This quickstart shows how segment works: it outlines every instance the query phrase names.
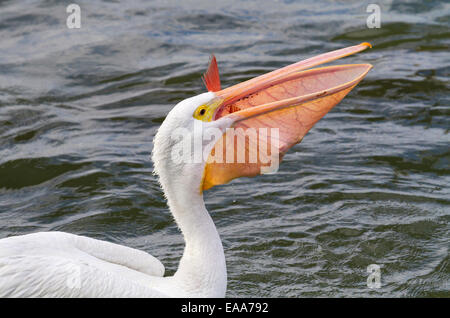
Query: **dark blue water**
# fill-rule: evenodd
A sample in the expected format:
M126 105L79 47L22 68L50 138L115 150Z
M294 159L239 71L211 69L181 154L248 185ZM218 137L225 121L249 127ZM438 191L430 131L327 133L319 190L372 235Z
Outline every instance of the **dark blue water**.
M144 250L161 259L170 275L175 271L184 246L182 238L169 213L155 177L150 157L153 136L168 112L179 101L204 91L201 79L211 52L217 55L224 87L323 52L368 41L374 48L336 63L370 63L374 65L368 76L297 145L286 155L278 175L239 179L206 192L205 199L224 243L229 278L228 296L301 297L309 296L354 297L368 296L399 297L450 296L449 269L450 170L449 165L449 73L450 5L442 1L380 1L381 29L369 29L366 25L368 1L233 1L75 1L81 8L81 29L67 29L66 3L59 1L0 1L0 238L40 231L64 231L106 240ZM381 289L370 289L367 285L367 267L370 263L381 266Z

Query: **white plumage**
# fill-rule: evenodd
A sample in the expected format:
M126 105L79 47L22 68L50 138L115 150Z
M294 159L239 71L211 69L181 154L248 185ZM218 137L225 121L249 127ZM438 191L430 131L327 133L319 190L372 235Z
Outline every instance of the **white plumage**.
M171 211L186 241L186 247L178 269L174 276L163 277L164 267L160 261L145 252L111 243L61 232L45 232L7 238L0 240L0 297L224 297L226 289L226 267L222 245L214 224L205 207L200 189L202 173L205 163L190 164L174 163L170 158L171 150L177 142L170 136L175 128L184 127L193 132L194 119L192 115L196 108L215 97L211 91L183 101L175 106L159 129L154 141L153 161ZM202 124L220 127L225 121Z
M115 244L85 237L59 232L43 232L39 233L7 238L0 241L0 297L87 297L154 296L163 296L154 291L148 290L143 284L147 283L153 278L160 278L164 273L164 266L155 258L144 252Z

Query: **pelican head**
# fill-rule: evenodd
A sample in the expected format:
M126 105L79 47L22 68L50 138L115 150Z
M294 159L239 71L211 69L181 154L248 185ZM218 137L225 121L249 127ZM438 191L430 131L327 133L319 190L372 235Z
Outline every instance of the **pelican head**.
M154 141L153 160L163 188L184 185L201 193L213 186L226 183L235 178L245 176L249 177L276 171L278 164L288 149L300 142L309 129L339 102L361 81L371 68L371 64L356 64L311 68L361 51L371 46L367 42L319 55L224 89L221 88L217 61L213 55L203 79L209 92L181 101L170 112L156 134Z
M152 154L152 159L154 163L154 170L157 175L166 195L169 195L168 187L172 186L177 187L183 184L191 189L200 189L203 168L205 164L202 156L198 160L199 154L194 158L195 154L192 145L197 144L196 152L208 146L202 135L204 129L216 127L217 122L204 122L197 119L194 115L202 105L205 105L215 98L214 92L208 92L184 100L178 103L169 113L159 128L154 139L154 146Z

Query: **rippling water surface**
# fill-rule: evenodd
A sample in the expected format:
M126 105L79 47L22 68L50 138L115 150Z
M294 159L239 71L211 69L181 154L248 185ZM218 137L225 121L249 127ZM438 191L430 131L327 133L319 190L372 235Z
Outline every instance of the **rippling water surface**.
M353 297L368 296L397 297L450 296L449 267L450 172L449 165L449 73L450 5L442 1L381 1L381 29L369 29L366 25L368 1L122 1L77 1L82 12L81 30L66 28L66 3L62 1L0 1L0 238L40 231L64 231L110 241L147 251L162 260L169 275L175 271L184 246L182 238L169 213L155 177L150 157L153 136L168 112L178 101L205 91L200 78L213 51L218 57L224 87L316 54L366 41L372 42L374 48L337 63L366 62L374 65L368 76L297 145L286 155L278 175L239 179L206 192L205 200L224 243L229 279L228 296L304 297L309 296ZM381 289L369 289L366 282L368 264L381 265Z

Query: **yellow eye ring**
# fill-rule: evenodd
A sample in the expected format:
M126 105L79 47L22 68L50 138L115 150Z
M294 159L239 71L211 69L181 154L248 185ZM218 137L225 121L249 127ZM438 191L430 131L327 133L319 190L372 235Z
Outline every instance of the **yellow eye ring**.
M196 119L204 122L208 122L213 120L213 117L215 112L219 106L223 104L223 99L219 98L215 98L210 101L206 103L201 105L194 111L193 116Z
M195 112L193 117L196 119L202 120L203 118L207 113L207 106L205 105L201 105L203 106L198 107Z

